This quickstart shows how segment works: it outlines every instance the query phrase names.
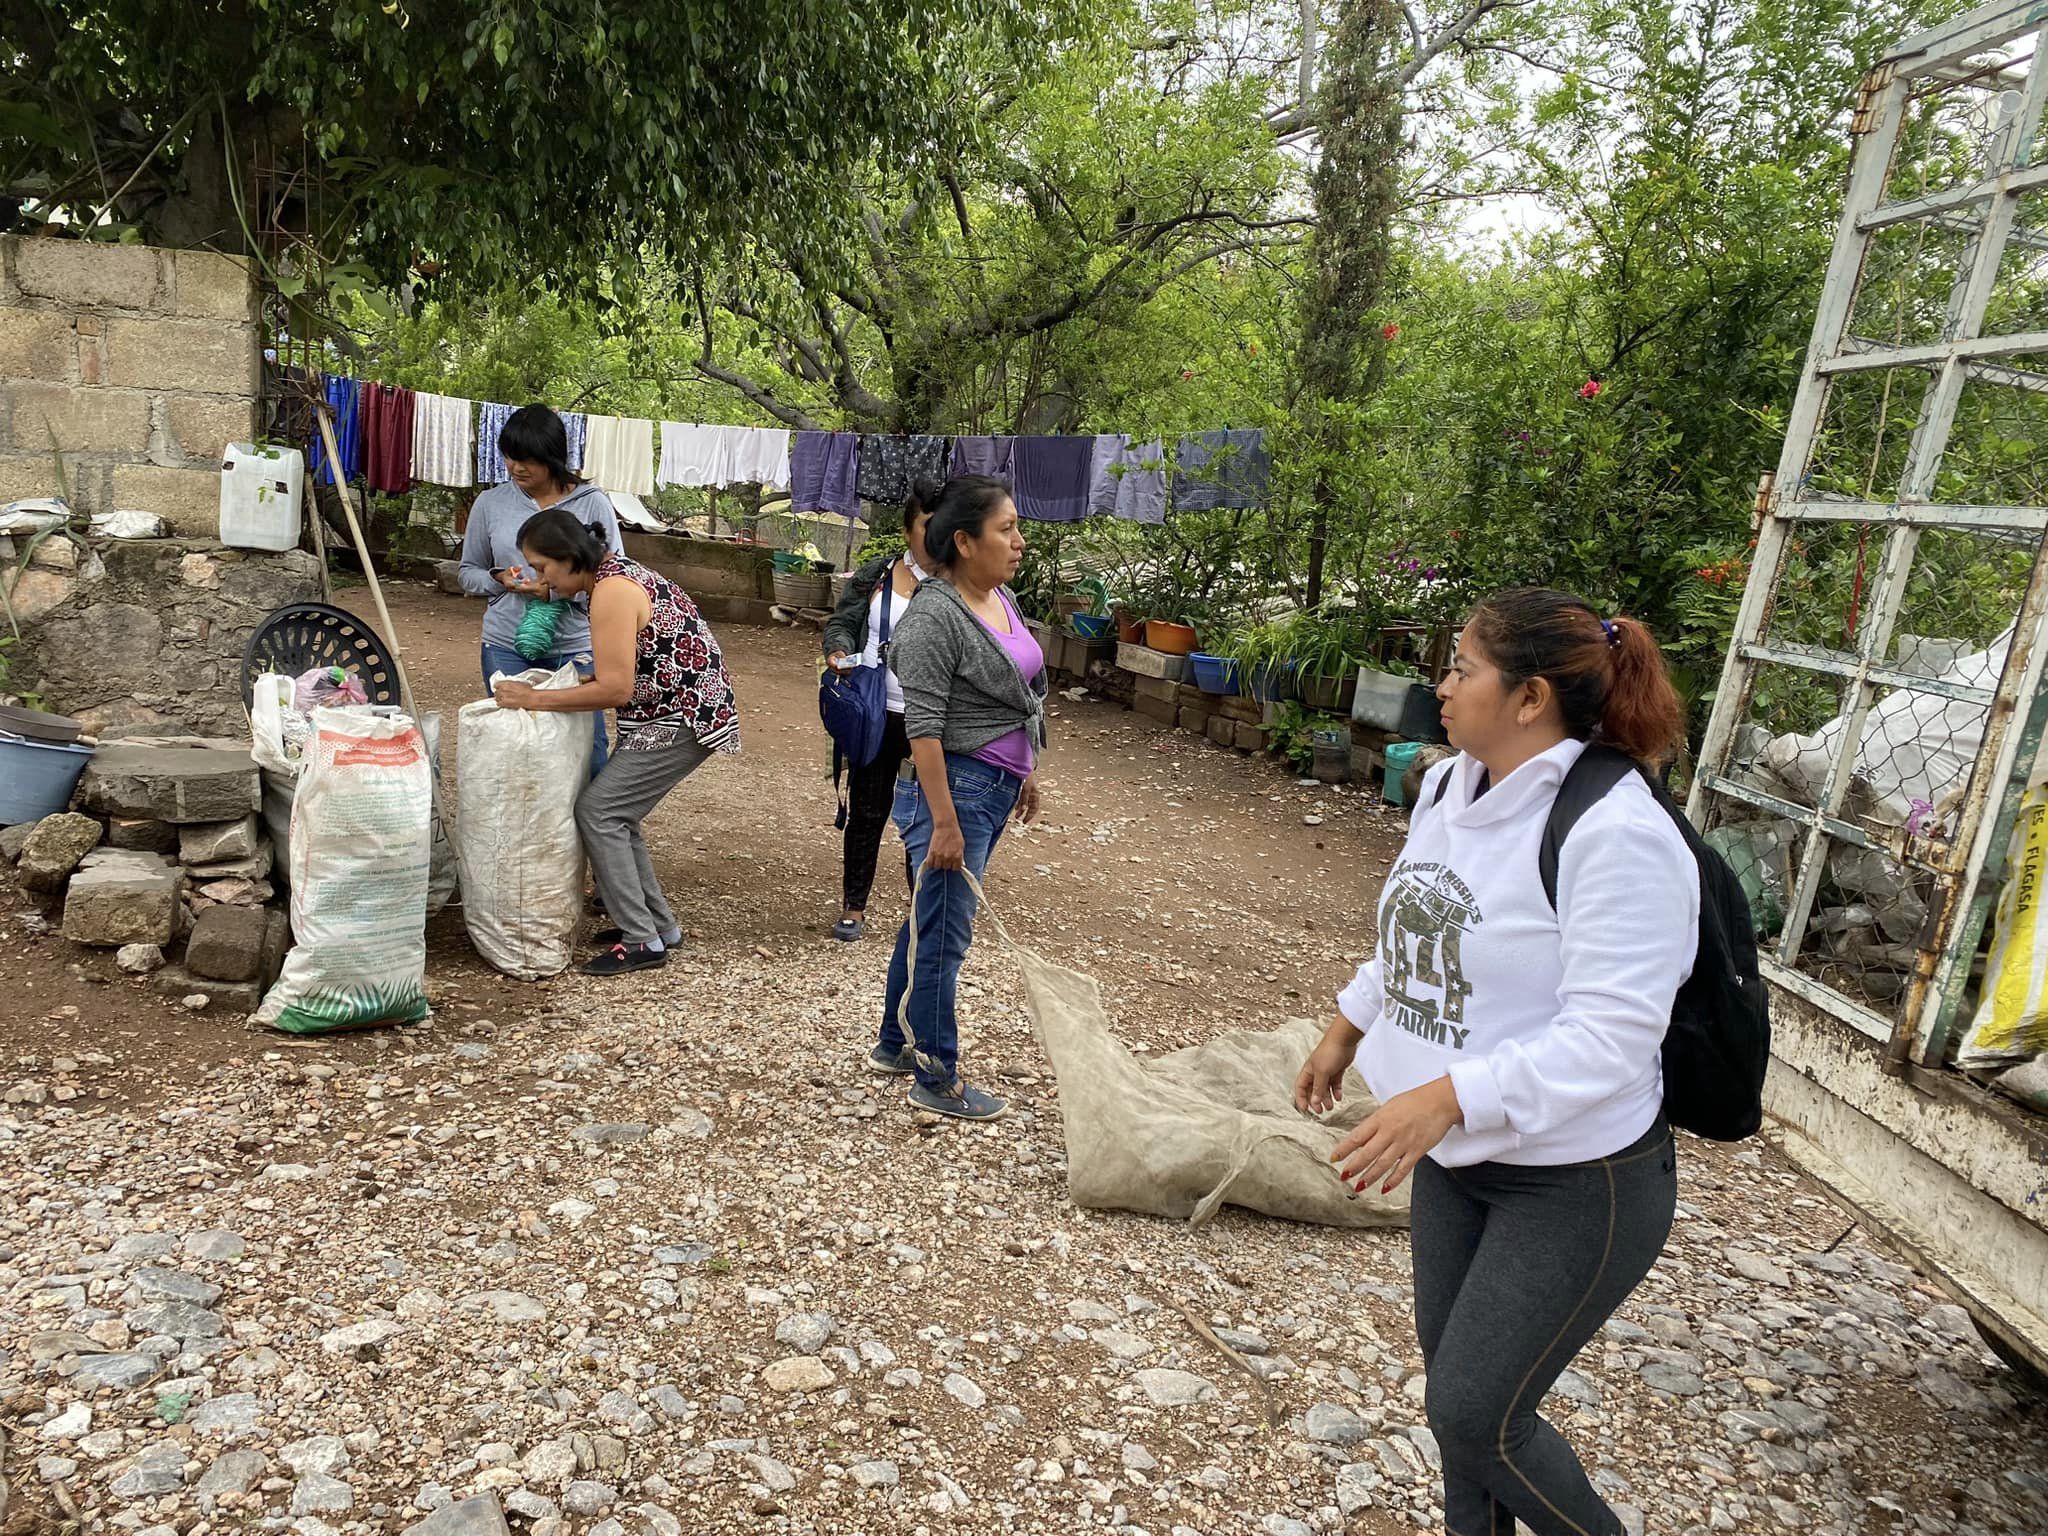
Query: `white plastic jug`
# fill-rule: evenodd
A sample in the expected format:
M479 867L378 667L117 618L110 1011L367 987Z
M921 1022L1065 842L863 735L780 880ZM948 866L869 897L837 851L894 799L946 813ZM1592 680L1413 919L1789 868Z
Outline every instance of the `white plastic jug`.
M302 521L301 504L304 482L304 458L300 450L236 443L227 446L221 477L219 540L228 546L271 551L286 551L298 546Z

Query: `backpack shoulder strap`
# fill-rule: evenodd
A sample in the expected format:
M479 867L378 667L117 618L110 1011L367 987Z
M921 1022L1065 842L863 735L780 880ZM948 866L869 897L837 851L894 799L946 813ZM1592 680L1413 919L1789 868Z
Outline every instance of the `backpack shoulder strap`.
M1454 767L1446 770L1438 779L1430 800L1430 804L1432 808L1439 806L1446 794L1455 771ZM1455 764L1455 759L1450 760Z
M1559 855L1564 841L1578 821L1628 774L1640 771L1637 764L1625 754L1605 746L1589 745L1567 772L1548 816L1539 852L1539 873L1547 901L1556 910Z
M884 567L873 590L882 596L880 607L880 625L878 635L878 649L885 650L890 641L891 619L893 604L893 577L895 562L892 558Z

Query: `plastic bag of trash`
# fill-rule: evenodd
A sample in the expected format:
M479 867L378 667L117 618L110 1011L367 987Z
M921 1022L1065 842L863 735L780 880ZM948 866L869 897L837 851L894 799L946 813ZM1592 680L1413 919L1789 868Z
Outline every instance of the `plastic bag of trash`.
M2048 906L2044 906L2042 880L2048 873L2048 784L2029 788L2021 805L2015 852L1997 902L1995 937L1976 1015L1957 1049L1957 1065L1969 1069L2000 1066L2036 1056L2048 1047L2048 928Z
M418 1023L430 1014L424 986L425 932L433 815L431 766L424 736L409 716L320 708L312 716L313 738L302 763L290 827L291 924L295 945L255 1017L287 1033L316 1034L354 1026Z
M477 952L500 971L528 981L554 975L567 968L583 903L583 850L573 814L577 797L587 781L591 730L588 714L503 708L489 698L464 705L459 714L457 849L465 894L463 913ZM509 678L542 689L574 688L579 681L573 665L551 672L536 668Z
M1206 1224L1227 1203L1286 1219L1351 1228L1407 1225L1409 1185L1386 1197L1372 1191L1350 1199L1329 1158L1338 1140L1377 1107L1362 1078L1347 1072L1343 1103L1320 1120L1303 1114L1292 1105L1293 1083L1322 1030L1308 1019L1287 1019L1273 1031L1238 1031L1150 1060L1138 1058L1116 1036L1095 981L1015 943L992 914L986 915L1023 972L1028 1012L1058 1079L1071 1197L1081 1207L1131 1210Z
M157 515L135 510L121 510L111 512L91 514L89 525L91 534L96 537L107 537L125 540L146 540L164 537L167 530L164 519Z
M72 514L68 503L60 498L38 498L17 499L0 508L0 536L29 536L59 527L69 522Z

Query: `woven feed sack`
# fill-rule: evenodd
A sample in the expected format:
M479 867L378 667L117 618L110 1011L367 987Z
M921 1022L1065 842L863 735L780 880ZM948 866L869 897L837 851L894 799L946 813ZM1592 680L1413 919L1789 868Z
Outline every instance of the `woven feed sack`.
M1328 1157L1338 1140L1376 1107L1361 1078L1347 1072L1344 1101L1322 1120L1303 1115L1291 1102L1296 1076L1322 1031L1308 1020L1288 1019L1273 1031L1236 1031L1153 1060L1139 1059L1116 1037L1095 981L1010 942L1025 983L1028 1010L1058 1079L1071 1197L1083 1207L1130 1210L1206 1224L1225 1203L1287 1219L1354 1229L1408 1224L1408 1183L1387 1197L1371 1191L1350 1199Z
M419 1022L430 1014L424 986L425 938L432 831L432 771L424 736L410 717L322 707L311 712L312 736L303 760L291 816L291 923L294 941L279 978L266 995L255 1018L288 1033L315 1034L341 1028Z
M592 726L589 713L503 708L487 699L463 705L458 716L456 843L468 933L479 954L497 970L527 981L558 975L572 960L574 931L582 914L584 857L573 809L588 779ZM573 666L553 671L533 669L507 678L545 690L570 689L579 683Z

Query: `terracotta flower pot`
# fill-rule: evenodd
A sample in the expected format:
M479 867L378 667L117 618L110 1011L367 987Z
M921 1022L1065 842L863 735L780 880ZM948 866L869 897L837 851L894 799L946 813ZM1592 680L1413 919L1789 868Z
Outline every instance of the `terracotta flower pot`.
M1117 628L1117 635L1120 643L1135 644L1143 644L1145 640L1146 621L1129 615L1126 609L1118 608L1114 611Z

